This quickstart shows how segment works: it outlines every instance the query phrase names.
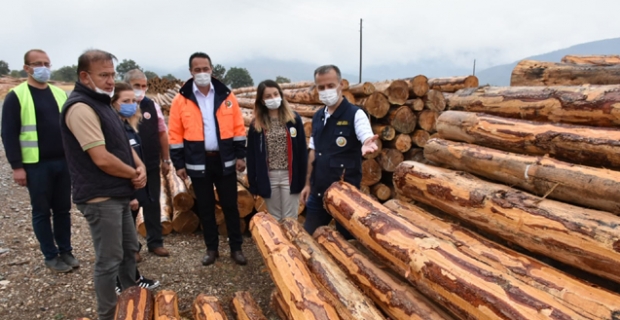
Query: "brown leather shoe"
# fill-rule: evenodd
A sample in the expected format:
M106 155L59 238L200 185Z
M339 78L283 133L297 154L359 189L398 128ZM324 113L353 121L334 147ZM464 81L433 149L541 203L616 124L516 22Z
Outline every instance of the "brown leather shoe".
M161 257L168 257L169 255L169 251L163 247L155 247L157 248L149 249L149 252Z
M142 262L142 258L139 252L137 252L136 251L135 256L136 263L138 263Z
M243 254L242 251L233 251L235 252L231 252L231 258L239 265L245 265L247 264L247 260Z
M212 265L219 256L219 252L217 251L207 251L207 253L202 260L202 264L205 266Z

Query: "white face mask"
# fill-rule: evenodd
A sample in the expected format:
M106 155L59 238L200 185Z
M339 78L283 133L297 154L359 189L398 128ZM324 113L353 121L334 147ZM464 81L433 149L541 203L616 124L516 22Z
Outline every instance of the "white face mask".
M265 100L264 101L266 107L271 110L274 110L279 108L281 104L282 100L282 98L280 97L276 97L276 98Z
M142 100L145 95L146 91L145 91L138 89L134 89L135 98L138 100Z
M340 97L338 93L338 88L333 88L335 89L328 89L321 91L318 92L319 96L319 100L327 106L330 107L334 106L338 101Z
M113 88L111 92L105 91L97 87L92 79L92 76L91 78L89 73L89 77L92 83L95 88L95 91L98 93L108 95L112 98L114 95L114 90Z
M199 73L194 75L194 80L197 86L201 87L205 87L211 84L211 75L210 73L206 73L202 72L204 73Z

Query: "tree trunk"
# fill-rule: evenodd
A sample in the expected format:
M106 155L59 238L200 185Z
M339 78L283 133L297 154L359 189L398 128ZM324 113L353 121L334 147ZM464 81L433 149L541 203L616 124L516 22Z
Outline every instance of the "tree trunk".
M379 157L377 157L377 160L382 169L389 172L394 172L396 168L404 159L403 153L402 153L395 149L383 148Z
M173 214L172 225L173 230L179 233L188 234L192 233L197 230L200 224L199 217L191 210L185 211L175 210Z
M613 314L620 309L620 296L598 288L593 287L539 261L492 242L457 224L446 222L416 206L395 200L390 200L383 205L395 211L406 220L427 232L433 236L451 243L461 252L475 256L478 261L513 277L554 297L577 313L584 317L592 319L613 319Z
M322 104L318 97L318 91L315 85L306 88L292 89L283 91L283 98L287 100L288 102L304 104Z
M390 141L386 142L386 147L389 148L393 148L403 153L407 151L411 148L412 144L412 140L410 135L408 134L403 133L396 135L395 139L394 139Z
M316 112L324 107L323 105L302 104L296 103L290 103L289 101L289 105L293 111L297 112L302 117L312 118ZM255 105L255 98L236 97L241 108L253 110Z
M179 312L178 303L178 299L177 295L174 291L166 290L162 290L157 292L154 299L154 320L180 320L181 318Z
M432 78L427 81L429 85L431 90L434 90L442 92L455 92L462 89L467 88L475 88L479 86L479 82L476 76L471 75L469 76L460 76L440 78Z
M422 110L418 115L418 126L422 129L430 133L434 133L436 130L436 125L439 114L438 112L430 110Z
M545 155L572 163L588 165L596 167L600 166L613 169L620 168L620 130L608 128L599 128L569 125L561 125L512 119L508 119L487 115L456 111L447 111L440 116L437 122L438 132L443 139L466 142L506 151L535 155Z
M457 110L486 113L503 117L548 122L555 122L606 127L615 127L620 125L620 88L616 86L594 86L586 85L582 86L525 87L483 87L476 89L466 89L450 95L447 99L450 110Z
M304 131L305 135L307 139L312 136L312 118L302 117L301 118L303 123Z
M423 110L425 105L424 100L423 100L420 98L414 98L416 99L411 99L406 101L404 105L405 105L409 107L414 111L421 111Z
M394 108L389 111L386 119L389 124L398 132L407 134L413 132L416 126L417 118L413 111L407 106L402 105Z
M379 139L386 141L389 141L395 138L396 134L396 133L395 129L391 126L390 125L378 124L374 123L376 124L371 124L372 129L374 134L379 135Z
M255 200L255 204L254 207L257 213L258 212L267 212L268 208L267 208L265 200L260 196L257 196Z
M152 293L147 289L137 286L133 286L123 290L118 298L115 313L115 320L149 320L153 319L154 302Z
M267 320L261 309L248 291L239 291L235 293L233 298L231 302L231 309L235 315L237 320Z
M255 205L253 196L242 184L238 183L237 186L237 200L239 213L241 218L246 216L253 212Z
M551 200L546 200L505 186L484 181L469 175L454 171L413 162L403 162L394 174L394 184L398 192L417 201L430 205L456 217L465 220L490 233L521 246L533 252L539 253L575 267L614 281L620 281L620 242L616 228L620 223L620 218L610 213L582 208Z
M343 91L342 93L343 97L347 99L351 104L357 104L357 103L356 99L354 95L348 91Z
M332 302L336 307L340 315L341 319L357 319L361 320L372 319L385 319L381 314L374 306L373 302L369 299L352 283L348 279L346 275L338 266L334 260L324 251L320 247L316 241L303 228L295 219L287 218L282 221L282 228L287 237L295 246L304 258L312 274L329 294Z
M423 99L426 108L433 111L440 112L446 109L446 102L443 94L439 91L433 90L429 90L427 94Z
M383 93L379 92L375 92L368 97L357 101L358 105L362 106L367 112L367 113L376 118L383 118L388 112L390 108L390 104L387 97Z
M194 199L189 193L186 186L185 182L176 174L176 170L172 164L167 177L168 179L168 184L170 188L171 198L174 210L184 211L191 210L194 204Z
M281 320L287 320L292 319L288 305L284 302L284 300L281 295L278 291L277 289L274 289L271 294L270 299L270 305L272 309L276 311L276 313Z
M421 157L423 158L423 148L411 148L410 150L404 153L403 152L404 160L404 161L407 160L409 161L418 158L421 153Z
M222 320L228 320L227 316L221 304L217 298L212 296L208 296L204 294L199 294L194 301L192 308L192 313L195 320L209 320L213 319Z
M242 117L244 122L244 126L247 127L249 127L254 117L254 113L253 110L241 108Z
M409 96L409 84L404 80L388 80L386 81L378 82L374 84L376 91L384 93L388 100L390 104L397 105L402 105L408 100Z
M250 229L254 240L274 283L282 297L290 315L289 319L340 319L336 309L328 301L327 295L314 278L305 263L301 254L285 236L277 221L271 215L264 213L257 213L250 222Z
M412 98L416 97L420 98L424 96L428 93L430 87L429 86L427 77L423 75L417 75L409 80L409 96Z
M588 65L607 66L616 65L620 64L620 55L565 55L561 60L562 63L582 65Z
M371 186L377 183L381 180L382 169L378 162L374 159L366 159L362 161L362 176L361 185Z
M381 139L376 139L375 142L377 146L377 150L371 153L368 153L363 156L364 159L374 159L379 155L381 150L383 146L383 143Z
M358 96L368 96L374 93L375 91L375 87L372 83L368 82L363 82L365 83L361 83L353 85L349 87L349 90L353 95Z
M162 174L161 179L160 200L161 218L160 218L162 226L162 235L169 235L172 231L172 224L171 220L172 216L172 211L171 205L166 186L166 180Z
M416 130L415 130L411 136L411 140L413 144L421 148L424 148L428 140L430 139L430 135L428 131L420 129Z
M335 219L347 228L362 243L391 265L400 275L406 277L419 291L445 307L461 319L535 319L539 318L560 319L585 319L580 315L563 305L551 296L510 276L502 271L480 263L471 254L461 252L453 244L435 237L359 192L355 187L343 182L336 182L325 192L324 199L325 206Z
M135 222L137 232L143 237L146 238L146 230L142 207L140 207L138 212Z
M347 241L336 231L328 227L321 227L313 234L318 242L338 263L342 269L356 285L362 289L387 315L393 319L453 319L449 315L442 311L420 293L409 285L391 276L379 267Z
M580 65L550 62L545 62L529 60L523 60L515 66L512 72L511 79L511 86L540 86L563 85L579 85L590 84L597 85L620 84L620 65L607 66L587 65Z
M370 187L370 191L372 195L373 195L380 201L386 201L390 199L391 197L391 192L390 188L386 185L382 183L378 183Z

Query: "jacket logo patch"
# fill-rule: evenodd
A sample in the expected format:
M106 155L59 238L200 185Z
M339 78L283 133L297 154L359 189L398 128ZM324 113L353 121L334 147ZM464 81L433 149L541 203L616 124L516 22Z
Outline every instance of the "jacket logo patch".
M293 136L293 138L297 136L297 132L296 128L292 127L290 129L290 134L292 138Z
M151 118L151 114L149 112L145 112L143 115L145 119L149 120Z
M338 121L336 125L339 126L344 126L348 125L348 121L344 120L342 121Z
M226 100L225 103L225 104L227 108L231 108L232 106L232 102L230 100Z
M344 137L341 136L336 139L336 143L339 147L343 147L346 146L347 143L347 139Z

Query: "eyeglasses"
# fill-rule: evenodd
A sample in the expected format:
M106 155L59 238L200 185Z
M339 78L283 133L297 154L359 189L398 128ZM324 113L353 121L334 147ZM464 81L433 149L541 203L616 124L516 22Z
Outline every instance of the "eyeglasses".
M51 68L52 65L50 63L44 62L34 62L28 65L31 67L42 67L44 66L48 68Z
M99 73L101 74L97 74L96 76L103 79L113 79L113 81L116 77L116 73ZM91 74L90 72L89 74Z

